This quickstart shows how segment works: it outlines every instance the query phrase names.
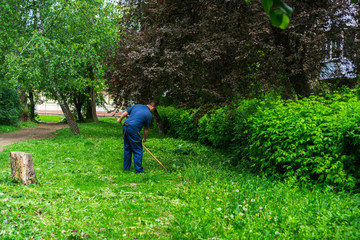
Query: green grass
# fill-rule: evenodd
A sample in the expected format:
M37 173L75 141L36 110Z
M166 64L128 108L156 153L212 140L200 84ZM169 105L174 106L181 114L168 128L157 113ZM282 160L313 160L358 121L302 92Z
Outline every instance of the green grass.
M0 133L8 133L16 131L23 128L34 127L35 127L39 124L32 122L20 122L18 126L12 126L4 125L0 125ZM37 118L38 121L45 122L59 122L65 117L62 115L38 115Z
M16 131L22 128L32 127L36 127L37 125L36 123L30 122L22 122L18 124L20 125L18 126L12 126L4 125L0 125L0 133L8 133Z
M42 122L60 122L63 118L64 120L64 116L62 115L38 115L37 117L37 121L38 120Z
M143 163L146 173L140 175L122 171L123 147L121 128L113 119L102 119L99 124L90 123L79 124L82 136L72 136L69 129L58 130L56 137L52 139L32 140L7 146L0 154L0 239L206 239L360 239L360 194L344 192L336 192L330 187L323 186L299 187L295 182L274 182L250 173L245 170L234 170L229 168L230 158L225 153L196 143L165 137L159 137L152 128L146 146L170 170L166 173L145 150ZM10 179L9 151L24 151L32 154L36 173L40 184L24 186Z

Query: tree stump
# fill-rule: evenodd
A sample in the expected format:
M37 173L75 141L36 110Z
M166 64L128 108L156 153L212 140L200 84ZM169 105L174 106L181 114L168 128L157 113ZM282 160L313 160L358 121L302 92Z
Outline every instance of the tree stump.
M21 183L26 185L30 184L34 184L37 183L34 167L32 157L32 155L28 153L22 152L10 152L11 172L11 177L17 179L19 179Z

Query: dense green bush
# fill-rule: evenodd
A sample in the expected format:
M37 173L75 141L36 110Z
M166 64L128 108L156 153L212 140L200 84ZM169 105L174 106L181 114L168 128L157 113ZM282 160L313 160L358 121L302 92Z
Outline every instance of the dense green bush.
M341 133L339 141L340 141L340 150L343 159L342 163L347 171L351 176L359 182L360 176L360 103L355 101L349 103L349 104L343 113L341 125L340 127Z
M208 142L212 143L215 147L225 147L231 142L232 138L232 129L233 125L230 123L234 122L232 109L229 107L225 107L223 108L217 109L214 113L208 114L202 117L199 121L198 134L199 132L199 141L203 143L208 143Z
M194 111L186 110L177 110L173 108L161 108L160 115L168 122L165 126L169 133L177 137L195 140L232 151L236 164L248 164L254 169L269 177L282 178L294 178L303 182L312 181L324 182L341 187L350 188L359 187L360 179L360 125L360 104L353 91L348 93L339 93L327 96L313 96L295 102L277 99L257 100L242 100L230 106L223 107L205 115L196 123L192 120Z
M0 124L3 125L16 125L19 123L20 105L19 98L18 94L16 90L5 85L0 84Z
M344 113L350 104L358 104L354 102L348 102L342 101L337 97L326 99L322 97L313 97L304 99L298 102L282 101L280 100L270 107L264 102L262 103L261 110L257 112L248 119L245 133L249 136L245 150L253 167L268 176L283 177L289 178L294 177L303 181L316 180L342 186L353 188L357 181L350 169L345 168L344 162L349 160L348 156L343 154L341 149L343 136L345 126L352 128L353 127Z
M162 118L164 127L166 133L172 136L177 137L188 140L197 140L198 134L197 136L196 125L193 118L195 113L193 110L177 109L173 107L158 107L158 111Z
M246 128L245 121L249 116L253 115L256 110L257 112L257 107L259 104L259 100L253 99L255 100L241 100L231 105L220 108L216 110L212 113L206 114L199 120L197 131L199 136L198 137L199 141L203 143L209 143L214 146L224 148L228 147L232 145L236 142L237 144L241 143L244 139L243 134ZM235 151L239 151L239 148L236 148Z

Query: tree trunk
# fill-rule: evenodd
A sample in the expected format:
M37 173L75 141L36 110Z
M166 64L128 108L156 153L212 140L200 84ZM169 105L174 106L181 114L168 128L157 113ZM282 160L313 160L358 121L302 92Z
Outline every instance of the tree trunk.
M92 116L93 116L92 112L91 101L91 97L90 100L87 96L85 100L86 108L86 119L89 120L93 119ZM91 88L89 87L87 87L87 91L91 96Z
M32 157L32 155L24 152L10 152L11 173L11 177L17 179L19 179L21 183L26 185L29 184L33 184L37 183L34 167Z
M60 106L63 112L71 131L73 134L80 135L80 131L72 113L67 102L65 97L58 89L54 80L53 79L52 83L55 89L54 95Z
M59 93L60 97L60 99L58 99L60 106L64 114L68 124L70 128L72 133L78 135L80 135L80 131L72 113L69 107L63 94Z
M155 117L158 128L158 131L159 135L163 135L164 133L164 129L163 125L162 120L156 108L155 108L153 112L153 113Z
M310 89L309 84L304 74L298 74L290 77L290 80L293 86L296 93L299 97L299 98L308 97L310 96Z
M35 107L34 94L32 90L29 92L30 108L30 121L36 122L35 121Z
M74 104L76 108L77 113L79 121L80 122L85 122L84 118L81 111L82 109L83 103L84 105L84 100L85 98L83 94L79 92L78 94L74 94L74 99L73 97Z
M312 59L313 58L309 57L310 61L307 61L304 65L303 67L305 71L305 72L309 73L307 75L307 80L309 88L310 93L312 93L317 94L321 92L321 84L319 80L319 77L321 70L320 58L319 60L315 62L311 61Z
M22 108L22 112L20 116L20 121L23 122L28 122L29 120L29 113L27 101L28 99L26 93L23 89L21 89L20 96L20 100L23 110Z
M95 123L98 123L98 120L96 110L96 92L93 87L90 88L91 98L91 103L92 113L92 117Z

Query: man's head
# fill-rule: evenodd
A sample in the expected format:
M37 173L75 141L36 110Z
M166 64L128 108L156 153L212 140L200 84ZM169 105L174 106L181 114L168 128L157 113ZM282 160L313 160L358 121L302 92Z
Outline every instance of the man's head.
M149 108L152 113L156 107L156 103L153 101L151 101L151 102L146 105L149 107Z

